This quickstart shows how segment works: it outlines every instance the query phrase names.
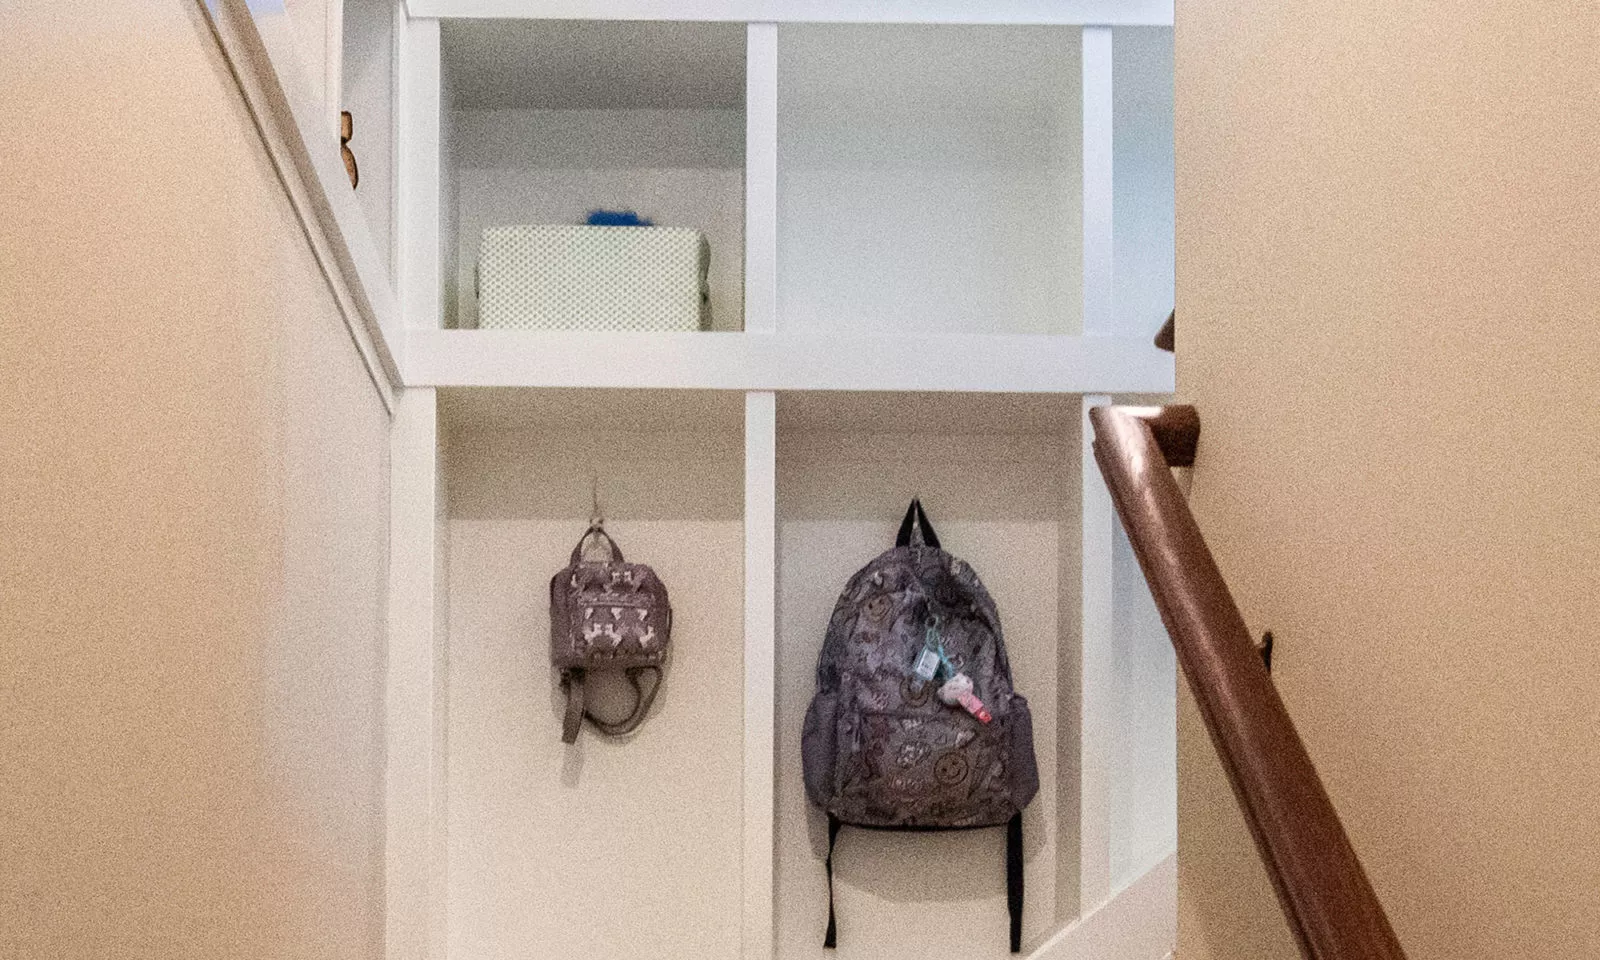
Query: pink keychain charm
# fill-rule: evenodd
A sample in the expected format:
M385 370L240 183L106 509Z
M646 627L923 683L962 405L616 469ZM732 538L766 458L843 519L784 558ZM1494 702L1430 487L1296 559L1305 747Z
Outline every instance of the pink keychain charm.
M972 680L963 673L957 673L940 687L938 694L941 701L949 706L960 706L982 723L987 724L991 722L992 716L982 702L974 695Z

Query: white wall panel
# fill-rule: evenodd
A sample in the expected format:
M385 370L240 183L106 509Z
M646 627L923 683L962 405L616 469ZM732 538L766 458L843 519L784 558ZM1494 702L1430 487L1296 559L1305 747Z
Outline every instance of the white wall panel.
M1078 333L1081 323L1079 197L1079 30L1067 28L779 25L778 296L781 329L857 332Z
M839 936L837 952L821 948L826 919L826 817L804 797L799 746L803 716L814 689L814 672L828 620L839 593L853 572L889 547L909 499L919 492L946 548L971 563L997 600L1018 690L1030 699L1042 789L1025 814L1026 885L1025 940L1034 940L1055 926L1055 846L1060 828L1054 783L1061 761L1057 736L1057 605L1074 601L1058 592L1058 563L1074 521L1063 514L1065 444L1041 435L984 436L875 432L866 424L862 433L780 431L778 489L778 956L782 958L919 958L943 953L975 958L1008 957L1003 829L923 835L844 828L835 854Z
M740 956L742 795L744 781L743 670L743 449L737 433L626 433L546 426L525 430L460 431L450 434L449 815L449 956L489 960L544 956L589 960L646 954L732 960ZM651 715L633 736L611 741L587 725L574 746L560 742L564 700L549 662L549 583L586 527L594 476L608 524L629 560L651 564L668 587L674 611L672 660ZM617 716L626 705L616 683L592 675L589 687L599 710Z
M1114 328L1120 335L1153 337L1175 304L1175 261L1172 28L1166 27L1120 27L1112 30L1113 127L1114 287Z

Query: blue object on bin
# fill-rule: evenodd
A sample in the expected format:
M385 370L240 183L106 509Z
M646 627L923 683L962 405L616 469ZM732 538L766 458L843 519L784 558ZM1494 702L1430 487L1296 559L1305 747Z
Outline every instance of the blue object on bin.
M654 226L652 221L641 217L634 211L621 211L593 210L588 215L586 223L592 226Z

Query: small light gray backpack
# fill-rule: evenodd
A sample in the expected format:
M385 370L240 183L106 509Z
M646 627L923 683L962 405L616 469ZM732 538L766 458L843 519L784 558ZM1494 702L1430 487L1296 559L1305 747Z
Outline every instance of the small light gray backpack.
M835 947L837 935L832 897L833 851L843 824L881 829L937 830L1007 825L1007 882L1011 952L1020 952L1023 889L1021 811L1039 790L1030 711L1024 697L1015 692L996 605L970 565L942 550L919 501L911 502L894 546L856 573L843 590L831 617L817 668L816 691L805 718L801 744L807 797L828 813L829 918L824 946Z
M562 735L563 743L575 743L584 717L603 733L615 737L632 733L644 720L661 685L663 668L670 654L672 611L665 585L648 565L625 562L620 549L596 518L572 552L570 563L551 579L551 662L568 697ZM585 677L589 671L622 671L633 686L636 698L631 715L619 721L606 721L587 709L584 694ZM608 549L608 559L599 562L583 559L584 546L592 537L602 540ZM652 678L648 689L640 683L643 676Z

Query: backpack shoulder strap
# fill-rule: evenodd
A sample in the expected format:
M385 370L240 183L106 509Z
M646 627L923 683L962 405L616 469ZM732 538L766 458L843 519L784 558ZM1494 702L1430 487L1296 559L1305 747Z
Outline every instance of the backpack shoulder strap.
M1022 828L1022 815L1020 811L1011 817L1007 825L1006 864L1007 898L1010 928L1010 953L1021 953L1022 916L1024 893Z
M837 930L834 904L833 867L833 855L837 837L842 824L838 818L830 813L828 817L828 849L825 863L828 888L828 920L823 947L830 949L836 948Z
M630 715L622 721L606 721L585 709L584 714L597 729L609 736L622 736L632 732L642 724L660 688L663 676L662 670L655 666L642 666L626 669L626 676L633 688L635 695L635 705ZM651 674L652 683L647 692L641 684L640 676Z

